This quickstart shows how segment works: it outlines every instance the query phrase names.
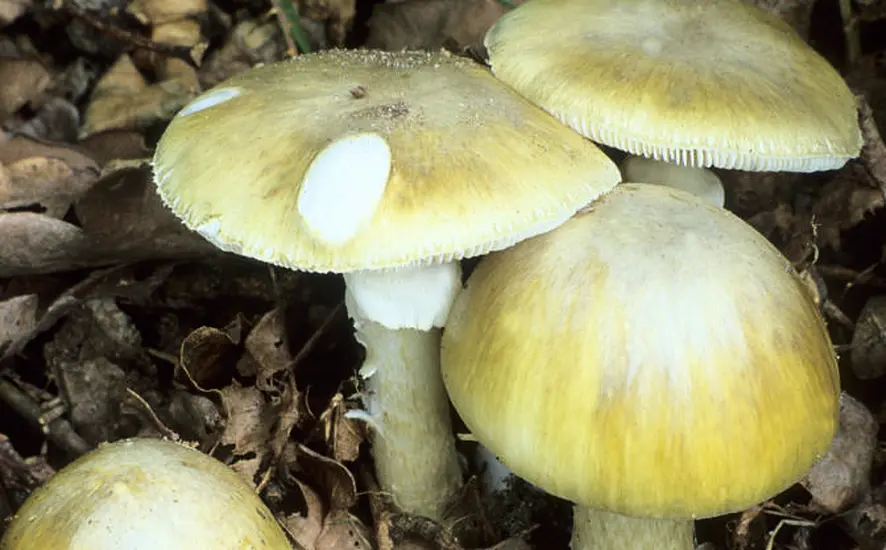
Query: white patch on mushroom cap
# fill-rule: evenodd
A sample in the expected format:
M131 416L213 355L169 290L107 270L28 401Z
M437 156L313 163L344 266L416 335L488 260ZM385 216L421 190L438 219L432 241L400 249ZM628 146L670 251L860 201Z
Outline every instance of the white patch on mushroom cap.
M241 95L241 90L237 88L220 88L211 91L199 97L187 105L179 112L177 116L182 117L188 116L228 101Z
M331 244L342 244L353 238L362 226L372 218L382 198L390 175L392 155L390 148L385 139L377 134L368 133L350 136L333 142L317 155L305 174L298 200L298 210L304 221L316 238Z

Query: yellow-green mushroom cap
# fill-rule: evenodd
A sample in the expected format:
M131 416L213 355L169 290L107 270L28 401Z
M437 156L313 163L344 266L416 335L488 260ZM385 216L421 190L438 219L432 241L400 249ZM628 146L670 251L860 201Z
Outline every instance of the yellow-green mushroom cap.
M462 258L501 248L555 226L611 188L621 179L614 164L599 150L493 77L486 69L473 62L442 53L351 51L339 50L301 56L290 61L260 67L234 77L196 99L173 119L157 148L153 163L159 194L178 216L218 247L267 262L307 271L341 272L420 265Z
M29 497L9 525L0 544L0 550L192 550L203 549L226 550L290 550L288 539L269 510L239 475L220 462L196 450L173 442L146 438L126 440L104 445L80 458L61 470Z
M854 96L838 73L782 20L740 0L530 0L501 18L484 39L495 75L590 139L638 155L688 165L757 171L814 171L838 168L859 154L862 142Z
M834 434L839 410L839 385L836 361L823 319L790 264L772 245L739 218L688 193L656 185L622 184L559 228L483 259L453 306L442 341L442 372L452 403L474 435L518 475L549 492L589 508L636 516L687 518L710 516L740 510L773 496L799 479L826 451Z

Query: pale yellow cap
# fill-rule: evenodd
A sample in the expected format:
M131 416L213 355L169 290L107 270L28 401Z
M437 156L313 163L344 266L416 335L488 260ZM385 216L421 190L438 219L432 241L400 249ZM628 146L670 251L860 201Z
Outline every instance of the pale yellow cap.
M442 341L442 373L453 404L473 434L519 476L549 492L587 507L629 515L682 518L711 516L743 509L778 493L799 479L827 449L836 428L839 405L839 383L835 357L822 317L789 263L772 245L739 218L688 193L657 185L624 183L559 228L483 259L451 311Z
M0 550L187 550L210 549L290 550L288 539L270 511L240 476L227 466L197 450L169 441L141 438L105 444L81 457L57 473L31 495L9 525L0 544Z
M781 20L742 0L530 0L502 17L484 39L495 75L591 140L636 154L680 164L747 170L804 172L838 168L859 154L862 140L857 120L856 99L839 74Z
M154 158L155 179L161 196L177 215L220 248L268 262L301 270L342 272L426 264L483 254L552 228L619 182L618 169L598 148L507 87L478 64L443 53L395 53L364 51L329 51L255 69L237 76L204 94L179 113L161 139Z

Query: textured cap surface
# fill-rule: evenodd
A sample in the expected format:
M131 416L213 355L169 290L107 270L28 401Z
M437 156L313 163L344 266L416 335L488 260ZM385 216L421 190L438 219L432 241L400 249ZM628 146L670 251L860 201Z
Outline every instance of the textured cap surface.
M811 171L837 168L859 153L862 142L857 120L855 98L838 73L782 21L754 6L738 0L532 0L503 16L485 37L494 74L590 139L639 155L690 165L765 171Z
M126 440L101 446L64 468L30 496L9 526L0 545L1 550L189 550L206 549L229 550L290 550L289 542L270 511L238 474L220 462L196 450L172 442L145 438Z
M559 228L483 259L451 311L442 343L442 374L453 404L475 436L518 475L552 493L588 507L630 515L669 517L711 516L743 509L775 494L798 480L827 449L837 424L839 387L836 362L824 322L789 263L772 245L739 218L684 192L657 185L622 184Z
M174 212L218 247L269 262L308 271L346 271L404 266L467 257L502 247L557 225L620 181L617 167L598 149L510 89L477 64L442 53L393 53L362 51L329 51L251 70L233 78L198 98L174 119L158 145L153 164L160 194Z

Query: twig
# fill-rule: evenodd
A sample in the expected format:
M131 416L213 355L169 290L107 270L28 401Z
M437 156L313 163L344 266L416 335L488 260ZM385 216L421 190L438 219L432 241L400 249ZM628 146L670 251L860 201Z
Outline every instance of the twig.
M859 123L864 140L861 156L861 162L882 192L886 195L886 146L878 129L870 106L864 96L857 96L859 115Z
M117 27L99 19L94 15L81 8L69 0L65 0L61 5L62 10L78 20L101 33L111 37L131 46L148 50L166 56L182 60L195 69L199 67L193 55L193 49L189 46L157 42L133 32Z
M310 45L301 25L299 13L290 0L270 0L287 44L289 57L294 57L300 53L305 54L311 52Z
M847 66L851 68L857 63L861 56L861 45L858 30L857 19L853 13L851 0L839 0L839 7L842 21L845 40Z
M0 399L35 428L40 430L51 442L63 450L73 458L79 457L93 448L75 432L71 424L65 418L57 418L47 423L43 418L43 412L39 404L13 384L4 379L0 379Z
M141 404L148 414L155 426L164 436L173 441L180 441L181 437L174 431L164 424L147 401L136 392L127 386L126 390L128 394Z
M298 365L312 350L321 337L325 334L332 322L344 307L344 303L339 303L333 310L329 312L320 327L319 326L301 348L293 359L289 363L287 367L291 369Z

